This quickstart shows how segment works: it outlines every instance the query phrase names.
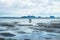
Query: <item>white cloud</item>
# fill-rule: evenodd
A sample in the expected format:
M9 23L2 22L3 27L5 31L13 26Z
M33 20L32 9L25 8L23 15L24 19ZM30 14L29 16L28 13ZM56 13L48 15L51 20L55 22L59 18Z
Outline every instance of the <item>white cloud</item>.
M34 15L39 16L37 15L47 16L52 15L59 16L60 10L60 1L58 0L59 1L55 0L0 0L0 12L1 10L0 15L1 13L3 17L5 15L6 16L10 15L8 16L15 16L28 15Z

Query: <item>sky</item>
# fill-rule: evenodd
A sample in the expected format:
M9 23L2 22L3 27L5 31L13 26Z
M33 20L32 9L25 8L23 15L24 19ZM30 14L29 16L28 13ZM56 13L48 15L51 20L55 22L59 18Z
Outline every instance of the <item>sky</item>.
M12 17L17 17L30 15L37 16L58 16L56 17L60 16L60 0L0 0L0 17L9 17L7 16Z

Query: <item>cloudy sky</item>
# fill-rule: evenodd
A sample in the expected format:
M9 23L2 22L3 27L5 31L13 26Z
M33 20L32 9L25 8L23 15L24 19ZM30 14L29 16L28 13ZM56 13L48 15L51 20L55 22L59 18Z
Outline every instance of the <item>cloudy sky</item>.
M42 16L50 16L51 15L56 16L60 16L60 0L0 0L0 14L1 18L3 16L15 16L17 17L27 15Z

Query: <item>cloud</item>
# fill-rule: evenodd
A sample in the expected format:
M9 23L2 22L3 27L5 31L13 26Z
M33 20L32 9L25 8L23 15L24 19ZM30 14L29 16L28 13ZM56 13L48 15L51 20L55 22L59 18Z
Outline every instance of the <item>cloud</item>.
M52 15L59 16L60 10L60 1L58 0L0 0L0 15L3 16L16 16L29 15L33 15L37 16L40 15L44 16L48 16Z

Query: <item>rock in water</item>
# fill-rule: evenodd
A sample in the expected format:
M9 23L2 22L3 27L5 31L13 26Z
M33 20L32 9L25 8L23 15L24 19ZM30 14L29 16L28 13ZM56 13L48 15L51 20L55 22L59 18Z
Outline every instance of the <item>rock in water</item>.
M11 37L16 36L14 34L8 33L0 33L0 35L7 37Z
M4 22L0 23L1 26L5 26L14 27L14 23L2 23Z
M22 31L17 32L21 34L26 34L26 32Z
M30 39L24 39L27 40L32 40Z
M10 39L6 39L9 40L16 40L18 39L8 38Z
M0 40L5 40L5 38L0 38Z

